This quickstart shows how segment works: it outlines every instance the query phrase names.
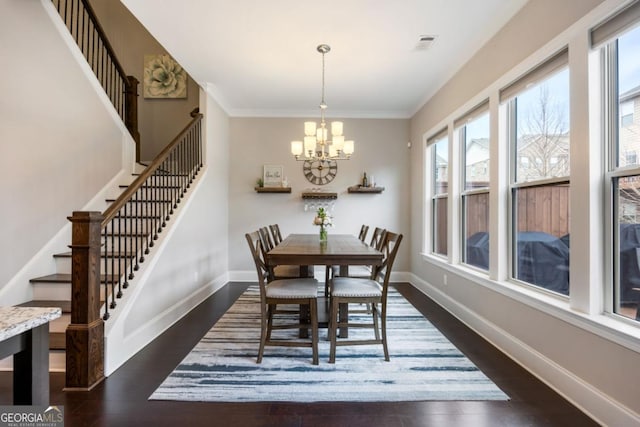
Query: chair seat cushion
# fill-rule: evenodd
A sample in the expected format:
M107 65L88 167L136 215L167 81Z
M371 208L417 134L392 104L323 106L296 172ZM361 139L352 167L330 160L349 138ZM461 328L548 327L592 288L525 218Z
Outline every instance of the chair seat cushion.
M293 299L304 298L317 298L318 290L318 284L317 280L309 278L303 279L288 279L276 280L269 283L266 288L266 294L267 298Z
M343 277L338 277L333 279L331 295L335 297L382 297L382 288L379 283L371 279L367 279Z

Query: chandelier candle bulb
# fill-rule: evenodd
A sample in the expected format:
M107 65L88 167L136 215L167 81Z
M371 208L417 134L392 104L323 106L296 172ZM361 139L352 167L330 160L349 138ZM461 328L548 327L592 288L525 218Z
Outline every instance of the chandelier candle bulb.
M305 135L308 136L315 136L316 134L316 124L317 123L309 121L311 122L304 122Z
M292 141L291 144L291 153L295 156L300 156L303 152L303 145L302 141Z
M343 151L345 155L350 156L354 151L354 141L350 140L348 140L344 142L344 146Z
M331 127L332 136L341 136L343 133L343 123L340 121L336 121L332 122Z
M333 137L332 146L334 146L336 150L342 151L344 146L344 136L340 135L339 136L335 136Z
M316 152L316 141L314 137L305 137L304 140L304 148L305 156L312 157Z

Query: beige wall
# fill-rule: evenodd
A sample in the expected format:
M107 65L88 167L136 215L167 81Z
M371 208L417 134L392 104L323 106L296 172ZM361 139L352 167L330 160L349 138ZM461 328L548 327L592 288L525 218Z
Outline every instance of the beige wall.
M314 186L304 178L302 170L303 163L296 161L290 153L290 140L302 138L304 118L232 118L230 130L231 144L229 194L229 227L229 271L255 271L243 234L266 225L278 223L283 233L317 233L318 229L311 224L315 212L305 212L301 194L306 189ZM372 233L373 227L378 226L404 233L405 238L397 263L397 271L407 271L409 264L408 250L410 245L408 208L409 202L409 151L407 147L409 123L405 120L343 119L345 136L355 140L356 148L351 160L338 162L338 170L335 180L322 188L339 193L334 210L335 225L328 233L345 233L356 234L363 223L370 225ZM264 164L282 165L293 192L289 194L259 194L254 191L257 178L262 176ZM347 188L359 183L364 171L369 175L374 175L376 180L386 190L381 194L347 194Z
M608 425L636 425L640 419L640 401L636 390L640 380L640 354L637 328L630 328L599 315L602 279L590 262L601 263L593 242L601 242L602 222L591 216L590 207L602 203L597 192L582 184L589 168L595 171L601 160L588 157L602 151L587 149L589 143L599 146L600 139L589 141L589 112L587 106L588 93L596 97L597 84L589 86L587 71L588 29L624 2L620 1L578 0L566 1L532 0L431 99L411 119L412 162L411 220L412 228L411 268L418 286L453 313L595 418ZM498 130L498 90L556 50L566 45L570 47L572 90L572 189L571 304L541 295L531 298L523 288L500 280L506 277L506 240L492 239L492 250L503 249L501 260L492 259L492 279L422 253L426 226L424 218L425 183L424 139L454 120L480 100L491 98L494 130ZM492 167L499 163L501 170L492 170L492 179L506 179L504 139L495 134L492 138L492 157ZM492 196L493 233L505 233L507 218L495 210L506 210L506 193L495 192ZM584 297L591 284L591 296Z
M0 305L20 303L30 299L31 287L24 278L18 278L5 287L18 272L34 266L25 265L68 223L67 217L75 210L82 209L123 167L123 150L126 143L120 119L98 94L94 80L84 73L78 62L65 42L71 38L67 31L65 39L46 11L45 5L38 1L3 2L0 17L0 54L3 70L0 82L0 192L3 196L0 227ZM42 275L54 272L54 262L49 253L49 266L40 270ZM29 36L23 36L26 22Z
M168 52L146 30L119 0L89 0L113 47L126 73L135 76L140 82L138 90L139 114L139 130L141 137L141 160L146 161L152 160L186 125L191 120L189 113L199 104L199 87L189 76L186 99L145 99L143 95L143 70L145 54L163 54Z

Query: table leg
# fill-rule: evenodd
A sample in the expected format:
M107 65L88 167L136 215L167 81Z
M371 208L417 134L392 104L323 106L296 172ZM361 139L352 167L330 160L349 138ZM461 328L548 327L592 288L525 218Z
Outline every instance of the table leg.
M308 277L313 278L314 276L314 266L304 265L300 265L299 268L299 273L300 277L306 278Z
M26 340L24 349L14 355L13 381L14 397L14 405L49 405L49 324L48 322L24 333L24 336Z

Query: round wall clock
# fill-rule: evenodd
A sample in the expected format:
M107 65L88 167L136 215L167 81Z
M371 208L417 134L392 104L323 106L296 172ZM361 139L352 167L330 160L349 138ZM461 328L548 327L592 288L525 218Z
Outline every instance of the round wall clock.
M337 171L337 162L334 160L305 160L303 164L303 172L308 181L317 185L324 185L330 182L335 178Z

